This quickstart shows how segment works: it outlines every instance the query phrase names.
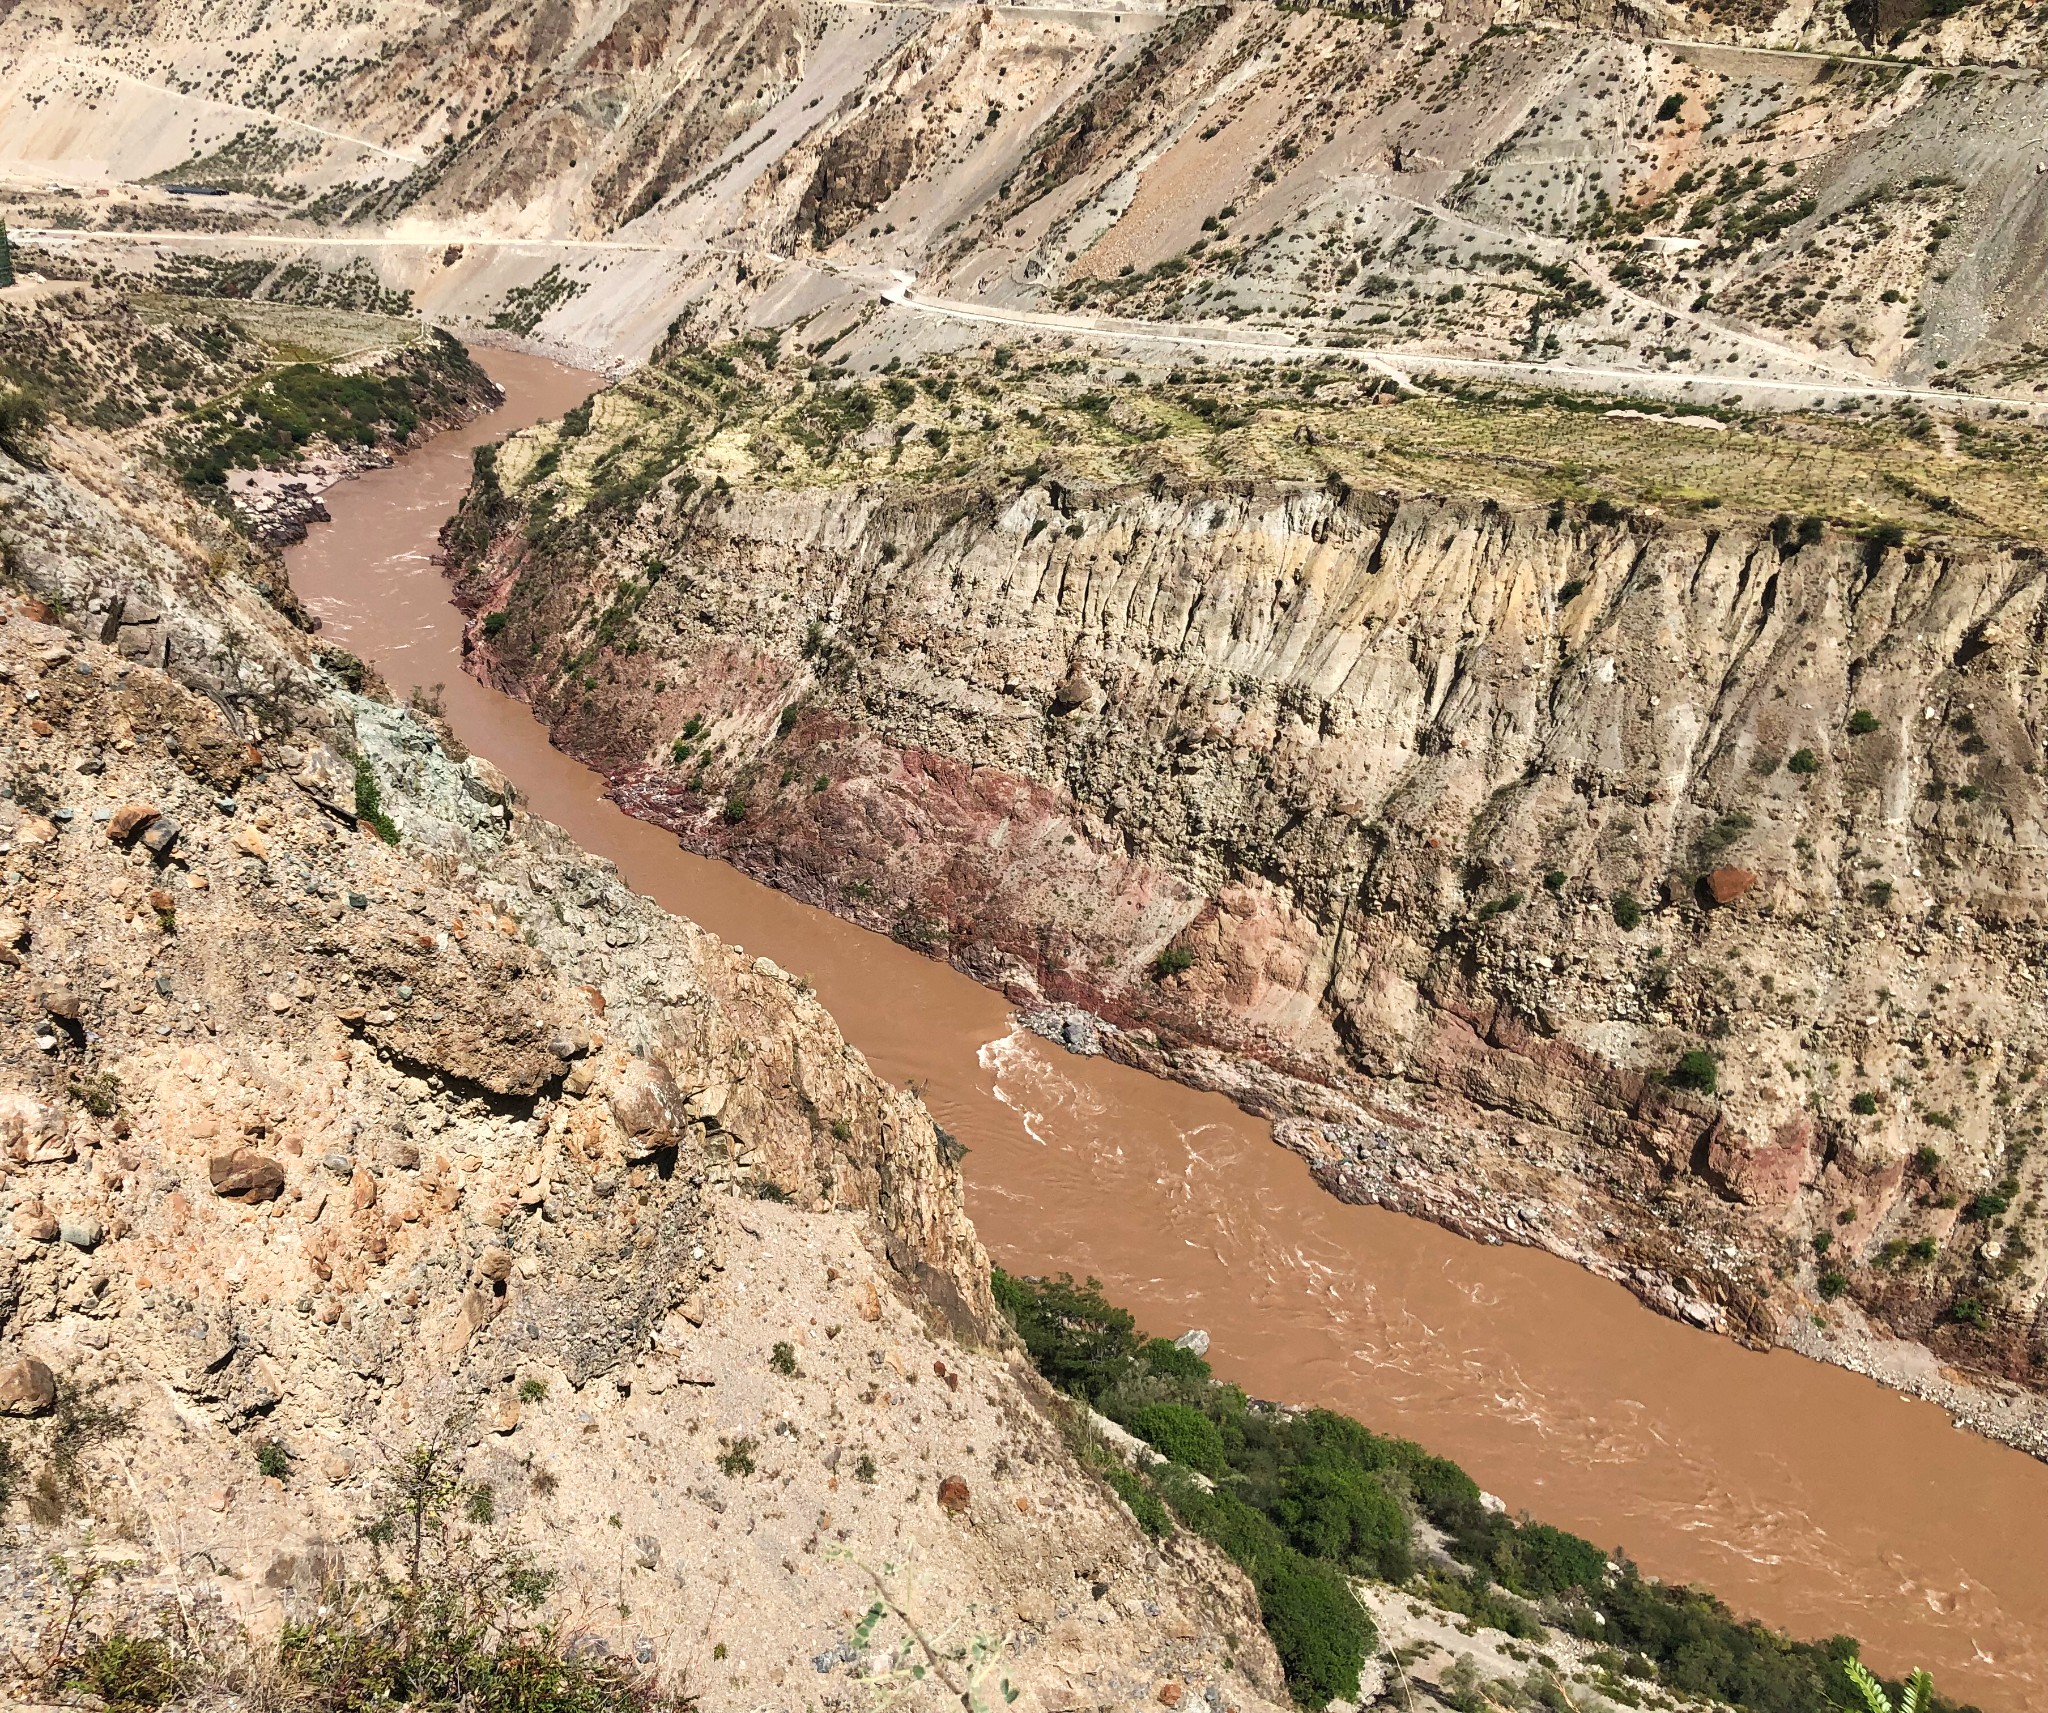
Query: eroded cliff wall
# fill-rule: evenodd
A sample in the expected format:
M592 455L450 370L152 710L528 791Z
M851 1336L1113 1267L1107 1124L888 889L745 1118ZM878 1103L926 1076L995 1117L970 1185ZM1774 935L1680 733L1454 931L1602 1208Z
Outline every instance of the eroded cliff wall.
M2043 933L2040 757L2043 559L2029 540L1945 538L1689 507L1635 509L1159 471L1144 484L1020 472L1006 480L807 479L753 439L754 474L708 461L725 428L646 497L583 530L548 481L561 455L602 461L617 440L515 443L454 531L479 669L536 700L563 744L607 769L623 803L710 850L1004 986L1026 1007L1074 1005L1114 1022L1110 1051L1226 1089L1276 1117L1336 1190L1574 1254L1704 1325L1798 1341L1811 1308L1851 1287L1882 1322L1976 1365L2027 1378L2038 1343L2035 964Z

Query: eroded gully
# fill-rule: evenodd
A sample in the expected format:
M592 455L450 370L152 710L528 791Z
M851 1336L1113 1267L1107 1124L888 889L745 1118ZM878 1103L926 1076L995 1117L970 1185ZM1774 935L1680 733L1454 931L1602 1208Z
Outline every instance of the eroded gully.
M1013 1028L1004 999L940 964L679 849L671 836L612 807L597 775L554 749L526 707L463 674L459 620L431 555L469 476L472 448L580 402L595 378L520 354L484 350L477 357L508 392L503 408L327 495L334 521L288 555L294 587L324 621L324 636L372 662L396 692L438 683L460 739L501 766L532 811L562 826L658 903L811 980L847 1035L886 1077L919 1086L938 1121L964 1141L970 1209L991 1254L1013 1270L1091 1273L1151 1331L1209 1330L1217 1370L1258 1396L1329 1405L1454 1458L1511 1506L1631 1554L1648 1572L1708 1585L1734 1607L1806 1636L1851 1632L1890 1670L1926 1663L1945 1692L1996 1709L2048 1709L2048 1465L1952 1428L1943 1411L1786 1352L1755 1353L1649 1313L1622 1290L1541 1252L1477 1245L1413 1219L1333 1201L1259 1123L1225 1102L1103 1061L1075 1058Z

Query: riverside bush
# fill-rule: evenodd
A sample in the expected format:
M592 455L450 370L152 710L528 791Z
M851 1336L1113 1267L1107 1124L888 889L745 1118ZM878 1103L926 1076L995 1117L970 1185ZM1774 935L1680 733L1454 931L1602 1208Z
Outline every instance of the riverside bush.
M1213 1477L1225 1471L1225 1448L1221 1433L1212 1421L1196 1409L1177 1403L1159 1402L1140 1406L1131 1413L1126 1426L1171 1461Z
M1643 1578L1633 1564L1565 1531L1490 1508L1476 1482L1454 1463L1332 1411L1287 1409L1250 1400L1238 1388L1215 1380L1205 1359L1139 1331L1131 1314L1107 1301L1094 1281L1021 1278L996 1270L994 1292L1041 1374L1150 1443L1166 1459L1139 1473L1118 1468L1110 1480L1129 1503L1132 1489L1217 1546L1245 1571L1260 1595L1262 1615L1296 1699L1308 1707L1356 1694L1359 1667L1379 1646L1372 1620L1348 1592L1348 1575L1402 1582L1420 1597L1526 1640L1540 1639L1544 1622L1639 1659L1643 1673L1682 1695L1714 1698L1749 1713L1822 1713L1841 1704L1842 1663L1857 1654L1852 1638L1805 1643L1732 1615L1711 1593ZM1411 1511L1438 1530L1457 1569L1434 1556L1416 1573ZM1936 1697L1935 1713L1974 1713Z

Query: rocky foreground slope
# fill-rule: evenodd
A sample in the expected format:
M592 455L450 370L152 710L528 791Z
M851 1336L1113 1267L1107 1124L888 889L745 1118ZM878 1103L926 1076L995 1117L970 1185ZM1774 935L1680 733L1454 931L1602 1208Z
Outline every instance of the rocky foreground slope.
M851 382L756 345L709 358L681 351L572 419L505 446L449 531L478 670L534 700L563 744L609 771L622 802L717 853L1002 985L1064 1040L1219 1088L1274 1117L1332 1190L1577 1258L1699 1324L1859 1362L1865 1324L1919 1342L2009 1395L1980 1409L1986 1426L2035 1444L2024 1399L2043 1362L2038 964L2042 942L2040 522L2024 482L2039 436L2007 422L1655 419L1512 398L1394 404L1356 370L1130 375L1003 352ZM1890 1377L1924 1389L1934 1371L1893 1355Z
M350 663L322 655L256 588L223 521L87 422L62 415L31 431L11 394L0 506L9 582L0 634L0 1436L16 1518L0 1567L15 1695L117 1617L235 1675L239 1633L313 1619L341 1575L367 1584L361 1528L421 1446L453 1477L489 1485L495 1528L559 1575L549 1613L562 1638L722 1708L864 1698L854 1681L917 1663L899 1628L851 1644L878 1583L936 1635L990 1638L1025 1707L1189 1697L1251 1710L1285 1698L1248 1583L1192 1536L1154 1544L1075 1454L1058 1407L1002 1336L953 1164L922 1105L876 1078L798 981L657 910L515 803L488 764L455 759L417 715L349 692Z

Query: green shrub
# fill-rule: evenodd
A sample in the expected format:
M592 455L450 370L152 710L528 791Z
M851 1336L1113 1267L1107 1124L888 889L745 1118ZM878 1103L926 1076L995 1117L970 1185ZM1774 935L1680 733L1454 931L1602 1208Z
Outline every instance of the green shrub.
M751 1475L755 1472L754 1452L757 1446L751 1436L740 1437L722 1441L722 1449L715 1460L722 1473L735 1479Z
M380 787L367 757L358 757L355 767L355 808L358 821L368 826L383 843L394 846L400 843L399 831L382 808Z
M1142 1528L1155 1538L1166 1538L1174 1532L1172 1516L1167 1506L1144 1478L1119 1463L1114 1463L1102 1471L1108 1483L1129 1508Z
M1860 708L1853 711L1848 720L1847 729L1850 735L1855 736L1869 735L1881 729L1879 720L1869 710Z
M0 446L18 461L26 464L33 463L24 444L26 437L40 431L47 423L47 409L38 394L19 388L0 388Z
M1396 1537L1392 1516L1364 1491L1391 1498L1402 1486L1467 1572L1454 1576L1432 1566L1422 1573L1428 1598L1473 1620L1534 1641L1544 1633L1532 1602L1543 1602L1554 1622L1623 1653L1632 1675L1755 1713L1810 1713L1833 1706L1827 1686L1855 1646L1844 1638L1811 1645L1735 1617L1704 1591L1646 1581L1624 1560L1614 1567L1593 1543L1539 1523L1520 1522L1485 1505L1476 1482L1454 1464L1330 1410L1291 1411L1257 1403L1209 1377L1207 1364L1159 1340L1140 1338L1129 1315L1071 1279L1027 1280L997 1272L996 1295L1044 1375L1127 1423L1164 1401L1205 1417L1217 1432L1225 1462L1210 1488L1177 1461L1108 1477L1134 1509L1161 1499L1181 1525L1211 1541L1243 1569L1259 1590L1265 1622L1297 1699L1309 1706L1353 1692L1360 1663L1377 1644L1369 1619L1350 1598L1343 1578ZM1983 1325L1989 1314L1976 1298L1957 1298L1946 1313L1961 1325ZM1823 1275L1823 1295L1840 1295L1846 1276ZM1297 1543L1347 1556L1308 1558ZM1398 1558L1377 1567L1399 1571Z
M481 625L481 630L484 637L488 639L496 638L504 631L509 622L509 613L503 610L486 613Z
M788 1341L776 1341L772 1348L769 1365L777 1374L786 1377L795 1377L799 1371L794 1346Z
M1803 747L1793 753L1786 763L1787 770L1796 775L1809 776L1817 774L1820 769L1819 759L1811 748Z
M291 1454L287 1448L275 1440L266 1440L255 1448L255 1460L260 1473L266 1477L282 1480L289 1477L293 1460Z
M1152 972L1155 980L1162 980L1185 971L1191 967L1194 961L1194 952L1185 946L1169 946L1161 951L1153 961Z
M1644 913L1638 900L1629 892L1620 892L1613 895L1610 901L1610 909L1616 925L1625 931L1632 931L1641 924Z
M1339 1572L1288 1552L1257 1581L1264 1620L1295 1700L1304 1707L1319 1708L1331 1700L1356 1698L1362 1664L1379 1647L1376 1629Z
M722 819L729 824L738 824L745 820L749 811L748 801L743 794L734 793L728 796L722 811Z
M564 1637L541 1617L554 1577L499 1526L491 1488L462 1478L459 1435L420 1445L386 1470L384 1505L363 1536L370 1559L335 1586L310 1619L287 1621L278 1640L279 1703L352 1712L380 1707L463 1708L472 1713L638 1713L687 1706L614 1658L570 1652Z
M1169 1402L1157 1402L1141 1406L1126 1416L1123 1425L1169 1459L1211 1477L1222 1475L1226 1466L1226 1452L1221 1432L1207 1416L1190 1406Z
M1547 890L1554 894L1561 893L1568 880L1566 872L1562 870L1547 871L1543 878L1543 884Z
M1212 1370L1205 1358L1164 1338L1154 1338L1144 1342L1138 1353L1145 1367L1153 1376L1192 1385L1205 1385L1211 1378Z
M1092 1403L1100 1400L1108 1388L1126 1375L1139 1344L1132 1315L1103 1299L1097 1279L1078 1287L1069 1274L1054 1280L1024 1280L995 1268L992 1276L995 1299L1008 1317L1038 1369L1056 1387Z
M1405 1581L1412 1570L1408 1520L1398 1504L1375 1477L1359 1471L1312 1464L1292 1469L1284 1476L1274 1514L1292 1546L1308 1557L1332 1561L1353 1572L1395 1582Z
M1879 1100L1874 1092L1866 1090L1857 1093L1850 1102L1851 1110L1859 1116L1873 1116L1879 1109Z
M84 1692L98 1699L110 1713L141 1713L188 1696L199 1684L202 1663L161 1635L137 1635L118 1629L104 1636L94 1637L81 1646L51 1674L53 1689Z
M1703 1049L1694 1049L1681 1056L1668 1079L1673 1086L1710 1094L1718 1091L1718 1062L1712 1053Z
M1833 1301L1844 1295L1848 1288L1849 1282L1847 1275L1839 1269L1831 1268L1820 1273L1818 1284L1819 1293L1824 1300Z

